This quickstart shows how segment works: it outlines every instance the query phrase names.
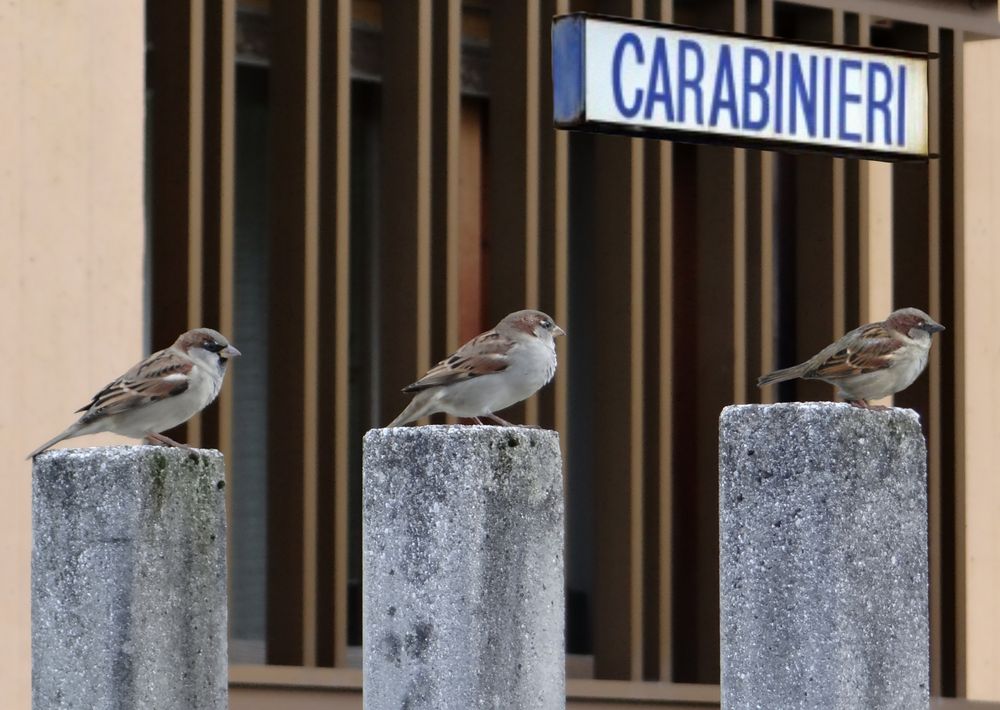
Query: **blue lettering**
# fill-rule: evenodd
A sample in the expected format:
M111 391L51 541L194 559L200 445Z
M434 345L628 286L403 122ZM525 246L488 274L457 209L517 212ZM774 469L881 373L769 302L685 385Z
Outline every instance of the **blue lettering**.
M626 45L630 45L634 48L637 64L642 65L644 61L644 55L641 42L633 32L627 32L622 35L616 46L613 57L612 81L614 97L618 111L626 118L632 118L637 114L642 104L643 94L641 89L635 89L633 104L626 105L622 94L621 77L621 68L623 55Z
M862 64L861 60L845 59L840 62L839 71L839 88L838 131L840 140L861 141L861 134L847 131L847 105L851 103L860 104L861 95L857 93L849 93L846 87L848 71L860 72Z
M892 78L890 68L881 62L872 61L868 62L867 92L867 142L872 143L875 139L875 111L881 112L883 118L884 136L884 142L887 144L891 143L891 114L889 102L892 97ZM884 82L884 95L880 98L876 98L876 74L883 76Z
M824 116L823 133L825 139L831 137L831 109L832 57L824 57L824 84L823 88L824 110Z
M765 127L768 121L770 108L766 89L770 78L770 65L769 58L765 51L749 46L744 52L743 73L743 128L753 130L760 130ZM756 94L760 99L761 107L760 118L752 119L751 94ZM761 69L759 80L754 81L752 65L756 58Z
M898 69L898 80L897 84L898 88L897 135L897 145L902 146L906 143L905 131L906 123L906 114L905 110L906 106L905 98L906 78L906 66L900 65Z
M701 84L704 72L704 57L702 49L697 42L687 39L681 39L678 44L679 50L678 72L679 76L678 80L679 122L685 122L687 102L684 94L689 90L694 93L696 97L695 107L696 111L696 121L699 125L703 125L702 93ZM689 77L687 71L687 56L690 52L695 60L695 73Z
M735 128L739 127L738 109L736 103L736 93L731 56L731 49L729 45L723 44L720 49L719 62L713 92L709 121L709 126L716 126L718 122L718 114L724 109L729 111L730 127ZM725 97L722 96L725 89Z
M658 101L663 103L666 121L674 122L674 111L672 99L672 92L668 67L665 41L664 37L658 37L655 43L649 82L646 94L645 119L651 119L654 110L654 106Z
M775 64L775 130L778 134L782 133L783 123L783 61L784 53L780 50L776 51Z
M810 137L816 137L816 80L818 58L814 55L809 57L809 84L807 92L806 82L802 72L801 62L798 55L792 53L790 63L790 131L793 135L797 135L798 103L802 105L807 130Z

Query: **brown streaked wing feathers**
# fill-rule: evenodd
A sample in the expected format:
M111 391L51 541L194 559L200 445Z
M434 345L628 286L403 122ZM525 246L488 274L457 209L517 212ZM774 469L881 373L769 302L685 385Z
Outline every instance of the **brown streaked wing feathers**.
M403 388L402 392L416 392L432 387L445 385L485 375L498 373L506 369L509 364L506 356L513 344L510 340L493 331L489 331L474 338L465 344L447 359L441 361L419 380Z
M164 350L139 363L122 376L110 383L92 398L90 403L76 411L88 413L82 418L86 421L91 421L97 418L120 413L151 402L180 394L189 388L189 378L168 380L163 379L170 375L187 375L193 367L192 362L178 358L175 353Z
M804 377L832 379L868 373L885 368L894 357L895 352L904 344L894 337L879 324L864 327L860 333L866 340L864 353L860 353L855 349L848 347L835 352L814 369L810 370Z

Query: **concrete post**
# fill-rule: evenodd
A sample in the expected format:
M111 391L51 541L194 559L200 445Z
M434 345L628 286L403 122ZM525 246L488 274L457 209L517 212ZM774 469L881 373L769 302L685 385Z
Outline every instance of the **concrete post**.
M722 412L720 431L720 491L722 706L728 710L786 708L828 710L916 710L929 708L929 654L926 450L917 415L912 410L867 411L835 403L730 406Z
M35 459L33 485L32 618L33 710L69 709L92 710L224 710L227 706L227 620L224 461L218 452L139 446L55 450Z
M365 437L363 494L364 680L366 710L564 709L565 705L563 541L563 495L558 434L540 429L481 426L427 426L370 430Z

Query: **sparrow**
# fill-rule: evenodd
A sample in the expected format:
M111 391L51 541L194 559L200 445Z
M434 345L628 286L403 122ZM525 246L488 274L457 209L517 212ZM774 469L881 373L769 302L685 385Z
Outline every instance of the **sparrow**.
M219 332L208 328L197 328L182 334L170 347L152 354L98 392L89 403L77 411L85 413L64 431L29 454L29 460L62 440L88 434L110 432L133 438L141 438L171 446L184 446L159 433L184 422L203 409L215 399L221 388L229 359L242 355Z
M899 392L911 385L926 367L932 334L945 329L920 309L904 308L892 312L885 321L865 325L849 332L805 362L761 376L757 383L759 387L796 378L822 380L837 387L842 396L853 406L872 409L867 400L880 398Z
M402 389L405 393L416 393L409 405L387 426L396 427L431 414L442 412L459 417L473 418L482 425L481 416L505 426L513 425L494 414L531 396L553 378L557 364L554 338L566 334L548 315L536 310L522 310L507 315L494 328L471 339L448 358L440 362L417 381Z

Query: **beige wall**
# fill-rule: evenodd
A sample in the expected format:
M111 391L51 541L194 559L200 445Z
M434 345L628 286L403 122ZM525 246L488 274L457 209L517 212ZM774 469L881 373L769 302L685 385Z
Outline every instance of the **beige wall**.
M59 2L8 0L0 5L0 228L0 354L5 373L0 409L0 674L1 706L14 710L30 707L30 469L25 453L72 422L72 413L98 388L140 357L142 325L142 200L144 27L142 2L131 0L63 0ZM103 441L95 436L86 445Z
M959 282L962 317L957 335L961 340L959 393L964 403L961 413L965 425L964 464L964 494L958 502L964 505L964 599L964 644L961 636L959 653L965 656L965 689L968 698L1000 701L1000 337L996 328L1000 327L1000 87L996 78L1000 73L1000 40L966 42L964 61L964 183L965 191Z

